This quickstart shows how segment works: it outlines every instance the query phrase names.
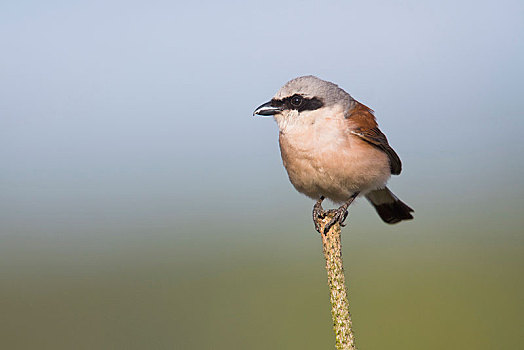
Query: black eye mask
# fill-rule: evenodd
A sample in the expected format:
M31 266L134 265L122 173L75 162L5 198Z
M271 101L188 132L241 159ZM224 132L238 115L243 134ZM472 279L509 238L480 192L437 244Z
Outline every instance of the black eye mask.
M299 112L310 110L316 110L324 106L324 104L321 99L315 97L311 98L305 98L300 95L296 94L294 95L280 100L274 99L271 101L271 105L275 107L281 107L284 109L292 110L296 110Z

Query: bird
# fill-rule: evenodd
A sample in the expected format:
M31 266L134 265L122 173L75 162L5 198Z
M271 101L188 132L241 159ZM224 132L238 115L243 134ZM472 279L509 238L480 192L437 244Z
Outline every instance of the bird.
M348 207L358 196L363 196L369 201L383 221L390 224L412 219L414 210L392 193L386 185L391 175L400 175L402 168L401 160L379 128L373 110L354 99L351 95L335 84L312 75L308 75L292 79L282 86L270 101L261 105L255 109L253 116L272 116L278 125L281 157L290 181L297 191L315 200L313 211L313 220L317 231L322 234L318 219L327 216L321 205L326 198L337 204L341 204L339 208L328 211L333 213L331 220L324 228L325 234L337 221L343 226L348 213Z

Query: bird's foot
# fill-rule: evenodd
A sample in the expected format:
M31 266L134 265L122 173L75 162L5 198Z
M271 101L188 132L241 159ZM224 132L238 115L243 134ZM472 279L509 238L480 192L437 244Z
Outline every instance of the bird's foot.
M345 227L344 222L348 215L348 208L349 206L359 194L359 192L356 192L341 206L337 209L332 209L327 211L327 213L324 212L324 216L328 214L333 214L331 219L325 226L323 232L325 235L329 231L332 226L338 222L340 226ZM316 221L315 222L315 226L317 226ZM319 229L316 230L320 233Z
M332 226L338 222L342 228L344 225L345 227L344 222L348 215L347 205L343 205L337 209L332 209L328 210L328 214L333 214L333 215L330 221L325 225L324 230L324 234L325 234L329 231Z
M314 206L313 209L313 220L315 227L316 231L322 234L321 230L320 221L325 217L327 213L326 212L322 207L322 203L325 198L326 197L322 196L317 201Z

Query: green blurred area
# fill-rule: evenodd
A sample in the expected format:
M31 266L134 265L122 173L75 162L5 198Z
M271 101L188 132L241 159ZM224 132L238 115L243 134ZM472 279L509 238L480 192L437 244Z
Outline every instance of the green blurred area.
M306 222L293 229L290 225L298 220L294 216L283 223L263 223L263 218L229 227L224 222L155 232L129 232L126 237L115 235L100 236L91 241L78 236L23 240L12 237L8 248L2 247L0 304L1 310L0 337L4 349L325 349L334 347L328 292L319 237ZM518 349L524 341L524 245L519 226L496 232L486 224L475 228L466 222L463 227L434 226L420 233L420 225L386 226L369 220L375 216L364 205L354 208L355 218L343 232L343 253L350 294L351 309L359 349ZM206 226L214 228L206 234Z

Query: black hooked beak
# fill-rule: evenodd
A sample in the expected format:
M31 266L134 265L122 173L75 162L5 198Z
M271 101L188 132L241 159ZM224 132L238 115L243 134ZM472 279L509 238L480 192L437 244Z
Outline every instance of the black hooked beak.
M260 106L254 111L253 116L257 115L264 116L271 116L279 113L283 110L282 106L276 106L276 105L273 100L268 102Z

